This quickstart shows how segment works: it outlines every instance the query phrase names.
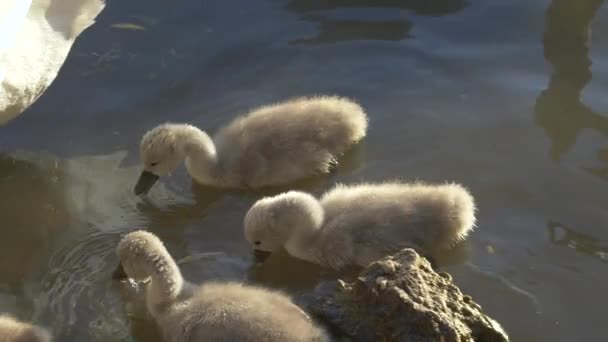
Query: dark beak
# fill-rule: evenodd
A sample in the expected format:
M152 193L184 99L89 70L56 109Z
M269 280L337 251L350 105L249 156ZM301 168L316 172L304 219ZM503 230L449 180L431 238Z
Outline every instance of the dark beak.
M149 191L159 178L159 176L153 173L143 170L135 186L134 191L136 195L139 195L147 193Z
M265 251L256 249L255 248L253 252L254 256L254 259L256 263L263 263L269 258L272 253L272 252Z
M128 278L127 274L126 274L122 265L123 264L119 264L116 269L113 273L112 275L112 279L119 280L123 280Z

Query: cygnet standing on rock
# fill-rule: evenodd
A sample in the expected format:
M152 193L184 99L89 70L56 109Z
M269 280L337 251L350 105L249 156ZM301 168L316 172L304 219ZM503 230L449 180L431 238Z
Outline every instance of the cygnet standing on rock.
M429 185L421 183L384 183L378 184L339 185L323 195L320 201L307 193L291 191L276 196L263 198L255 203L244 218L244 235L253 248L257 261L262 262L275 250L284 247L292 256L335 269L340 269L350 265L366 266L370 263L405 248L413 248L423 255L428 256L465 238L475 225L475 206L473 198L466 189L457 184Z
M50 333L46 329L26 323L18 321L12 317L2 314L0 317L0 342L50 342L52 341Z
M258 188L266 186L281 185L300 179L329 172L332 166L337 163L337 158L366 135L368 117L360 105L348 99L334 96L300 98L262 107L238 118L215 134L212 140L205 132L191 125L166 123L156 127L143 136L140 147L140 158L145 166L134 189L137 195L146 193L161 176L169 174L184 160L189 173L194 180L201 184L223 188Z
M324 330L316 326L308 316L286 296L278 292L237 283L209 283L199 286L188 283L184 280L177 265L160 240L154 234L144 231L137 231L128 234L122 239L117 248L120 264L114 274L114 279L123 279L127 277L137 280L151 279L146 288L146 306L162 330L164 339L171 342L202 341L240 341L290 342L329 341Z

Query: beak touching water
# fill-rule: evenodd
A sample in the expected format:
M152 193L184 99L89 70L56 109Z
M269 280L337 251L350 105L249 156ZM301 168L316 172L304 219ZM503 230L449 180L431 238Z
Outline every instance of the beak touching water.
M259 264L263 263L269 258L272 253L272 252L255 249L254 249L253 253L255 262Z
M112 279L119 280L123 280L128 278L127 274L126 274L122 265L122 264L119 263L112 275Z
M140 175L134 189L135 194L138 195L144 194L148 192L156 182L159 178L159 176L151 172L143 170Z

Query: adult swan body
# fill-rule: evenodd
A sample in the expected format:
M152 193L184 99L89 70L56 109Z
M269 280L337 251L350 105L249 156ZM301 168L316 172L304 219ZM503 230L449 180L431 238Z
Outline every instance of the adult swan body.
M75 40L83 31L94 23L96 17L103 9L105 5L103 0L0 0L0 125L4 124L16 117L37 100L52 83L65 60Z

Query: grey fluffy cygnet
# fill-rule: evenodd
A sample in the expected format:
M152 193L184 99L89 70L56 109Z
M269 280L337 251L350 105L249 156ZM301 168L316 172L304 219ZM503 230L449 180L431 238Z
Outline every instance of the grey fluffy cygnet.
M14 318L4 314L0 315L0 342L51 342L52 340L50 333L45 328L19 321Z
M395 183L339 185L326 193L319 200L307 193L292 191L261 199L252 206L244 218L244 235L253 248L258 261L263 261L274 251L283 247L294 257L335 269L340 269L350 265L366 266L370 263L404 248L413 248L423 255L429 256L465 238L475 225L475 206L474 199L465 188L457 184L434 185L421 183Z
M114 279L123 279L127 277L137 280L151 279L146 288L146 306L163 332L164 339L168 342L221 341L257 341L280 342L329 341L324 330L316 326L306 313L293 303L289 297L277 291L231 282L224 283L212 282L197 286L184 281L177 265L162 243L154 234L144 231L135 231L125 236L116 248L121 263L114 274Z
M369 119L361 106L349 99L335 96L315 97L304 97L261 107L237 118L217 132L212 139L203 130L188 124L165 123L149 131L143 136L140 146L140 157L144 168L135 187L135 193L139 195L147 192L161 176L169 174L184 160L188 172L195 181L205 185L222 188L258 188L266 186L281 185L300 179L329 172L339 156L346 152L350 147L365 137Z

